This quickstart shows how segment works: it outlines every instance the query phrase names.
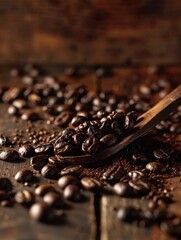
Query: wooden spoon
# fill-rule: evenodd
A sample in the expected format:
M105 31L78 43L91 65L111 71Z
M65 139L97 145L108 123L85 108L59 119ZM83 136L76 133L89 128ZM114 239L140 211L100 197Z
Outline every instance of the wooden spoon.
M120 142L113 146L107 149L98 152L92 155L69 156L57 156L59 161L62 163L73 164L71 165L84 164L88 164L96 162L99 162L113 155L124 148L137 139L143 136L144 136L155 126L162 120L166 117L180 105L181 105L181 85L180 85L170 93L163 98L162 100L149 110L143 114L138 118L137 123L133 129L133 133L129 135L124 138Z

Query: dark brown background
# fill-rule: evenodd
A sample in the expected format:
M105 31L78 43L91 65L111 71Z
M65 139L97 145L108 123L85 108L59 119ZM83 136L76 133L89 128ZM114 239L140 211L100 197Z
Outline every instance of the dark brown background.
M122 64L126 62L144 64L179 64L181 60L181 2L178 0L111 0L24 0L0 0L0 64L24 62L55 63L66 64Z

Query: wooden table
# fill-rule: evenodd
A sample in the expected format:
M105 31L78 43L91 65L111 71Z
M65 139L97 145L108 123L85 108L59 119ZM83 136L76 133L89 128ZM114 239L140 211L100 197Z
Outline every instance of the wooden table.
M131 204L138 206L140 200L130 200L113 196L104 196L100 197L92 194L87 194L89 199L87 202L79 204L73 204L73 208L67 211L67 216L65 224L53 225L48 225L35 222L28 217L28 210L18 205L16 205L11 208L0 208L0 233L1 239L6 240L60 240L79 240L83 239L109 240L113 239L134 240L140 239L155 240L171 240L173 238L165 234L157 227L149 228L139 228L134 226L121 223L116 219L116 212L114 208ZM113 77L109 78L105 78L101 80L101 89L105 90L107 89L119 92L122 88L129 89L129 82L122 80L130 77L133 72L140 73L145 77L148 75L147 68L130 68L124 68L120 69L115 69L115 73ZM26 122L21 121L21 120L15 123L12 118L7 115L7 104L0 104L0 132L10 135L15 128L22 129L26 129ZM22 189L21 185L14 182L14 175L18 170L24 166L29 166L29 161L16 164L4 162L0 161L0 177L4 176L11 178L15 185L15 189ZM169 208L181 216L181 177L167 179L167 184L173 186L173 198L176 203L171 204ZM61 77L62 80L69 81L74 85L78 85L84 83L91 91L96 91L98 84L94 73L88 72L82 76L84 77L72 79L69 77ZM170 74L173 80L180 81L181 71L181 67L167 67L164 71ZM9 67L1 67L0 72L0 81L1 85L9 83ZM61 68L51 67L51 72L58 76L61 71ZM17 78L11 84L19 84Z

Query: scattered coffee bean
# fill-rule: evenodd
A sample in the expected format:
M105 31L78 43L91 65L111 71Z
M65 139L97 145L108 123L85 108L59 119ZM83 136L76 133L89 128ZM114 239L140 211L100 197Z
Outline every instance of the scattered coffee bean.
M48 164L44 166L41 170L41 175L46 178L54 179L57 178L59 171L59 170L56 165Z
M59 178L58 182L58 186L62 189L65 189L66 186L74 184L72 185L79 185L79 181L77 177L71 175L67 175L65 176L61 176L63 177Z
M167 170L166 169L163 164L156 162L151 162L147 164L145 168L149 171L151 172L158 173L163 173Z
M15 180L18 182L22 183L29 182L33 181L34 177L33 172L31 170L27 169L23 169L19 171L18 171L15 176Z
M122 166L114 166L110 168L103 173L102 178L107 181L109 182L113 182L117 181L122 178L125 174L124 168L123 170L121 167Z
M139 210L136 209L132 207L126 207L124 208L120 208L117 213L117 217L120 221L129 222L133 222L135 220L140 218L140 214Z
M101 183L97 180L93 178L88 177L84 177L81 179L81 183L84 188L90 191L96 192L97 191L101 190Z
M146 195L150 190L150 185L146 180L142 180L138 179L140 180L131 180L129 181L129 185L135 190L138 195Z
M145 163L148 161L148 157L146 155L140 154L133 154L132 156L132 160L136 163L140 164Z
M30 158L31 157L35 154L34 147L32 145L28 144L24 145L22 145L19 149L18 151L21 156L24 157Z
M5 149L0 149L0 160L10 162L19 162L20 160L19 154L18 153L15 149L9 148L3 148Z
M63 199L62 195L56 192L50 192L46 194L45 194L43 198L43 201L47 203L49 205L56 208L65 208L66 206L66 204Z
M32 157L30 163L33 168L33 169L37 170L41 170L47 163L48 165L48 155L42 154Z
M128 174L130 178L131 176L132 180L135 180L142 179L146 177L145 173L141 172L142 171L132 170L134 171L130 171Z
M130 184L126 183L125 183L120 182L116 183L113 187L116 194L121 197L130 197L134 196L134 193L132 189L129 185Z
M63 176L66 175L71 175L78 176L82 173L83 169L84 169L82 165L76 165L72 166L69 166L62 169L60 174Z
M55 192L55 190L53 186L46 184L43 184L39 185L39 186L35 188L35 193L38 197L39 196L43 197L46 193L51 192Z
M20 190L22 191L18 191L15 195L15 197L14 197L16 202L18 203L29 207L30 206L35 202L35 194L32 192L28 190Z
M71 185L66 186L63 193L65 199L72 201L78 202L82 200L83 197L78 186L76 185L71 184Z

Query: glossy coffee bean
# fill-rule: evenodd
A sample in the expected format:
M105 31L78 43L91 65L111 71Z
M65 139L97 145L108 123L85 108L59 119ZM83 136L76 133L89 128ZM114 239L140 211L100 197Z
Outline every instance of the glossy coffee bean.
M142 180L138 179L140 180L131 180L129 181L129 185L135 190L138 195L143 195L147 194L150 190L150 185L146 180Z
M132 189L129 185L130 184L126 183L119 182L117 183L113 186L114 191L118 196L123 197L130 197L134 196L134 193Z
M162 149L157 149L153 151L153 154L156 159L161 160L168 160L170 158L170 154L167 153L167 152Z
M56 165L48 164L44 166L41 170L41 175L46 178L54 179L57 178L59 171L59 170Z
M136 209L132 207L127 207L123 208L123 207L119 209L117 213L117 217L120 221L129 222L133 222L135 220L140 218L140 214L139 210Z
M21 118L22 120L27 121L35 121L40 119L40 118L39 114L30 110L28 111L27 111L23 113L22 112Z
M66 175L71 175L78 176L82 173L84 168L83 167L82 165L76 165L72 166L69 166L62 169L60 174L63 176Z
M71 111L66 111L62 112L55 120L54 123L56 126L65 127L68 125L74 116L74 113Z
M134 124L134 120L131 115L126 115L125 117L124 124L124 128L125 130L129 130L133 129L135 122Z
M35 194L32 192L28 190L20 190L22 191L18 191L15 195L15 197L14 197L16 202L23 205L27 206L31 206L35 201Z
M43 201L47 203L49 205L55 208L64 208L66 205L63 199L62 195L56 192L50 192L46 194L45 194L43 198Z
M91 136L87 138L83 141L82 146L82 151L85 152L89 153L93 153L97 151L99 147L99 142L98 138L94 137L95 136Z
M102 177L103 179L109 182L113 182L117 181L122 178L125 174L125 172L122 168L121 166L114 166L109 168L103 173Z
M67 200L73 201L77 202L78 200L78 202L82 200L82 195L80 191L80 188L76 185L67 185L69 186L65 187L63 194L64 198Z
M163 173L167 170L166 169L163 164L156 162L152 162L148 163L145 167L148 171L156 173Z
M124 133L123 132L124 128L123 130L123 127L119 121L115 121L111 124L111 128L113 132L114 133L120 137L123 136Z
M63 130L61 136L59 137L55 143L56 146L56 142L58 143L60 141L66 141L71 139L71 138L76 132L74 129L70 128L65 128L67 129Z
M9 148L3 148L5 149L1 149L0 152L0 160L10 162L19 162L20 160L20 158L18 153L15 149Z
M58 186L62 189L65 189L66 186L74 184L72 185L79 185L79 179L76 177L71 175L67 175L65 176L61 176L63 177L59 178L58 182Z
M39 196L43 197L46 193L51 192L55 192L55 190L53 186L46 184L42 184L38 186L35 188L35 193L38 197Z
M85 188L87 190L97 192L95 191L99 191L101 188L101 183L97 180L93 178L88 177L84 177L81 179L81 183L84 189Z
M146 155L140 154L133 154L132 157L132 159L135 163L140 164L144 163L148 161L148 157Z
M33 169L37 170L41 170L47 163L48 165L48 155L42 154L34 156L31 158L31 159L30 163L33 168Z
M75 127L82 123L86 121L88 119L86 117L77 115L78 116L73 117L70 123L70 125L74 126Z
M108 134L106 135L100 139L100 142L103 147L108 148L116 144L118 140L117 136L114 134Z
M1 134L0 137L0 146L8 146L12 143L11 142L8 137L3 134Z
M85 139L86 137L87 136L83 133L79 132L80 133L77 133L74 135L72 137L75 145L80 146L81 146L81 145Z
M51 144L39 144L39 145L35 147L35 153L38 154L47 154L52 155L54 151L53 150L53 145Z
M24 145L22 145L19 149L18 151L21 156L23 157L27 157L27 158L31 157L35 154L34 147L32 145L28 144Z
M15 174L15 180L18 182L22 183L29 182L33 181L34 178L33 173L31 170L27 169L23 169L19 171Z
M140 171L134 170L132 172L131 170L128 174L129 177L133 179L131 180L135 180L144 179L146 176L146 174Z

